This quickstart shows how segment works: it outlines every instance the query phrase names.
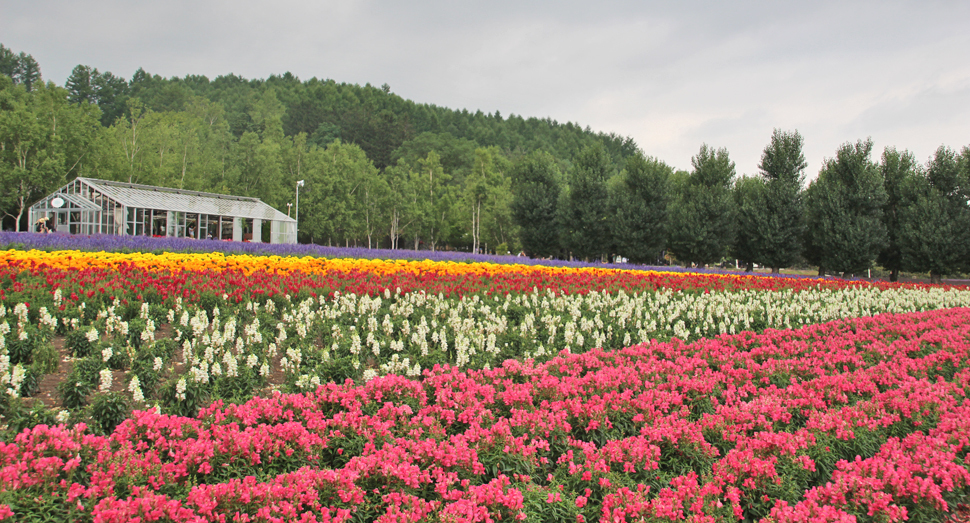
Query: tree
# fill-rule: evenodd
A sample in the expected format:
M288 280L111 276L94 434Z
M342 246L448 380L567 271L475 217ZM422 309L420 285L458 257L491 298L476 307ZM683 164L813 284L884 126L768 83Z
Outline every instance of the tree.
M93 77L98 75L97 69L92 70L89 66L79 65L73 69L71 74L66 81L65 86L68 92L68 100L72 103L79 104L96 102L96 95Z
M376 172L372 163L361 148L354 144L345 144L338 140L328 145L326 149L313 148L306 157L305 186L301 188L300 199L299 233L302 241L334 243L350 245L351 241L366 235L368 230L367 218L362 211L362 201L366 205L368 198L363 196L367 179ZM375 230L378 224L373 223Z
M808 260L819 266L819 274L830 271L852 274L862 273L869 269L879 252L885 247L887 240L886 228L882 221L882 211L887 199L881 170L870 160L872 141L868 139L855 144L847 143L840 147L835 158L827 160L818 177L809 187L806 197L808 226L806 243Z
M31 55L23 53L16 54L11 50L0 44L0 74L10 77L15 85L23 85L28 93L33 90L33 86L41 81L41 75L39 65Z
M609 198L607 184L612 168L610 161L603 147L597 144L583 149L576 160L569 178L569 185L559 206L563 247L577 258L586 260L598 258L608 254L610 246L608 215Z
M13 51L2 44L0 44L0 74L5 75L13 79L17 73L19 68L19 59Z
M5 215L16 219L16 229L20 231L20 222L26 207L76 175L78 167L94 140L93 129L97 128L97 109L75 107L67 103L66 91L52 84L38 83L29 93L24 85L14 85L10 78L0 77L0 187L5 188L0 195L0 207Z
M523 250L530 256L541 257L551 257L560 251L560 232L557 217L557 209L560 193L559 174L553 157L547 153L535 152L516 161L512 168L512 182L514 189L511 205L512 221L519 227L519 235Z
M883 153L880 167L884 180L884 185L887 196L886 203L883 208L883 222L887 231L887 247L881 251L877 259L878 263L884 268L890 270L890 282L898 281L899 273L903 266L903 261L900 243L901 226L900 221L900 214L906 206L910 204L905 193L906 188L918 174L918 165L913 155L907 151L900 151L888 146Z
M899 209L899 249L903 267L914 272L929 272L934 282L939 282L942 276L970 268L970 178L966 164L969 155L966 149L960 158L951 148L941 146L927 166L925 175L912 177L904 187L906 204Z
M765 251L766 242L763 233L771 223L767 212L767 189L765 179L755 176L751 177L745 176L738 180L734 188L734 198L737 211L737 233L731 250L734 257L744 264L747 271L752 271L755 263L764 263L762 256Z
M759 235L761 242L756 262L771 267L774 274L780 272L780 268L792 265L802 252L802 241L806 227L804 214L803 189L807 164L802 152L803 138L797 131L787 132L775 129L772 135L770 144L764 150L759 168L765 184L764 214L766 219L758 223Z
M384 176L390 195L388 202L388 225L391 250L399 248L399 241L409 230L413 223L420 221L417 188L413 180L417 177L402 158L396 164L385 169Z
M670 196L670 178L673 173L673 169L661 161L646 157L641 152L627 158L625 170L610 185L610 213L611 234L617 253L627 258L634 263L645 263L657 261L666 246L667 234L668 210Z
M126 80L106 71L92 76L92 82L96 96L97 105L102 111L101 121L102 125L108 127L124 115L128 96L128 84Z
M425 238L432 251L436 250L439 243L450 233L452 222L451 218L453 202L453 197L451 188L448 184L451 178L450 174L446 173L441 165L440 157L432 150L425 158L418 161L419 169L414 172L415 176L412 180L417 189L419 211L421 218L418 223L420 227L415 229L415 250L417 250L419 236Z
M715 149L704 144L692 159L693 170L686 178L671 203L668 246L675 256L687 265L696 264L701 266L720 261L728 252L728 248L733 243L736 230L735 217L736 210L730 189L735 175L735 165L725 148Z
M19 55L19 68L15 80L24 86L28 92L32 91L35 84L40 84L42 79L39 65L32 56L21 52Z
M509 213L507 198L509 194L508 179L506 175L509 168L508 161L496 147L476 148L474 168L466 177L464 191L462 198L462 213L470 225L473 253L482 252L483 232L489 237L500 242L508 241L503 236L508 233Z

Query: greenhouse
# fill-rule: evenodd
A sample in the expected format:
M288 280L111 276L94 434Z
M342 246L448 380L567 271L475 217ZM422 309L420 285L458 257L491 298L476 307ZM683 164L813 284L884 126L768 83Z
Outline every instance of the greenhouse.
M44 229L59 233L90 235L97 234L168 237L260 242L279 244L296 242L296 221L256 198L191 191L79 177L30 207L30 222L35 230Z

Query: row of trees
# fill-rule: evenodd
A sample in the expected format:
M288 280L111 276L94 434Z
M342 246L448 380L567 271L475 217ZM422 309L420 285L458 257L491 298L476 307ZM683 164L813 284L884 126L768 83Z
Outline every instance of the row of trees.
M802 135L776 129L762 155L758 175L738 178L727 150L703 146L693 159L691 172L676 172L659 161L638 155L627 159L624 171L608 179L606 166L595 149L582 152L560 197L553 177L533 167L520 172L513 208L526 251L547 255L570 253L581 258L603 258L617 253L635 262L656 262L665 253L688 265L707 265L727 259L739 260L750 269L757 263L777 271L804 261L819 267L819 273L861 274L877 263L889 271L894 282L902 271L929 273L936 281L943 275L970 271L970 146L958 153L943 145L925 166L921 166L910 152L887 147L878 163L872 159L872 140L843 144L806 189Z
M659 160L645 156L631 140L551 121L449 110L402 100L384 86L380 89L313 80L304 83L289 75L251 82L237 77L164 79L139 71L130 81L78 65L63 88L42 81L32 57L0 48L0 145L0 205L7 227L21 226L26 206L74 177L83 176L257 197L278 208L290 210L297 180L307 180L300 192L300 241L371 247L526 251L529 255L599 259L621 256L635 262L659 262L672 257L685 264L708 265L730 258L778 269L805 261L829 272L861 273L876 261L891 271L910 270L938 275L967 270L970 152L941 148L927 166L920 165L909 152L886 149L880 162L873 161L871 141L843 145L807 188L801 135L776 130L763 154L758 176L738 177L727 150L702 146L688 171L676 171Z

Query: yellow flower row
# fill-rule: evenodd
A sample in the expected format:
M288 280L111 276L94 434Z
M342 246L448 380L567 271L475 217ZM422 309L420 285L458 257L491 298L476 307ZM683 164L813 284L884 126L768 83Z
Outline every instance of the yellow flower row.
M12 265L24 267L44 266L55 269L76 270L87 268L118 268L126 265L146 269L164 271L239 271L245 274L261 271L285 273L295 271L310 273L347 272L366 272L384 275L406 273L417 274L428 273L489 276L512 273L527 275L543 275L584 274L595 276L619 272L635 272L626 270L603 268L580 268L488 263L482 262L471 263L423 260L337 259L310 257L290 257L247 255L226 255L222 253L130 253L71 251L8 250L0 252L0 265ZM665 274L658 271L635 271L639 273Z

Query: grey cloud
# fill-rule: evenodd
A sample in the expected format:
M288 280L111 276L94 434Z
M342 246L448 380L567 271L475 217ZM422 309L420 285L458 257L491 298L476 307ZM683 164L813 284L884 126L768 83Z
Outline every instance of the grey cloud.
M288 71L306 80L313 76L354 83L390 84L396 93L421 103L578 122L598 130L632 136L650 154L685 169L702 142L728 147L740 173L753 173L773 127L801 130L812 172L843 142L871 136L879 143L921 151L928 141L959 146L970 134L970 105L960 83L970 62L970 37L964 27L970 3L937 1L713 2L709 1L661 2L448 2L329 1L181 0L162 2L36 0L32 2L0 1L0 42L36 56L46 78L62 83L75 65L83 63L129 78L139 66L162 76L203 74L211 78L231 72L254 79Z

